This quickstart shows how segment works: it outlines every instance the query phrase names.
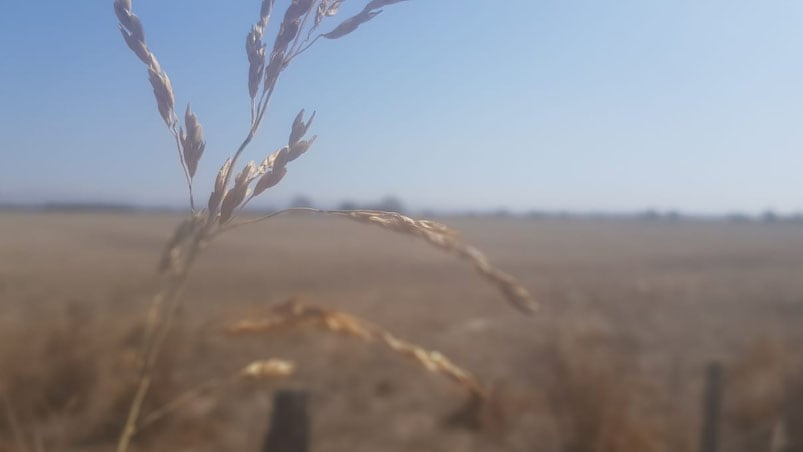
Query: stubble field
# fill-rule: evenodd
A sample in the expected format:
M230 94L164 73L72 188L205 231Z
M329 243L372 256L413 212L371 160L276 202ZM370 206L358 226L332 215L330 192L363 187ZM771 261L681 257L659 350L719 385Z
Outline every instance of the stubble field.
M268 424L272 391L280 387L309 390L313 451L658 451L697 450L704 367L714 360L726 368L725 409L722 420L725 450L763 450L780 428L791 447L799 447L803 421L791 406L803 406L803 380L798 377L803 351L803 225L786 223L741 223L682 221L478 218L445 218L503 269L519 277L541 302L542 312L534 317L521 316L467 266L411 238L340 220L297 215L250 226L213 243L194 270L185 293L186 303L157 379L153 406L210 379L230 374L256 358L280 357L297 362L295 376L265 385L232 383L204 395L144 433L137 450L258 451ZM109 450L122 423L137 336L156 284L156 267L162 247L180 218L170 214L74 214L1 212L0 217L0 391L4 396L4 416L0 416L0 451L15 451L22 440L43 450ZM260 316L271 305L293 296L360 316L426 348L438 350L472 372L492 389L493 399L468 421L458 415L467 399L462 389L377 345L308 329L255 338L228 337L223 330L228 322Z

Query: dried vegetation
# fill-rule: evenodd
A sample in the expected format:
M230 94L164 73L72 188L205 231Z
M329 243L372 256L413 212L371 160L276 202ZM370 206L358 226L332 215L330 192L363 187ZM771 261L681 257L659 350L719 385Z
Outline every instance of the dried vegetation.
M211 377L188 385L183 373L202 353L208 331L196 332L183 327L180 315L187 302L182 295L194 264L211 242L229 231L294 211L339 217L416 238L472 265L482 279L495 286L512 306L528 315L539 308L522 284L495 266L476 248L464 242L457 231L434 221L412 219L399 213L365 210L286 209L253 219L246 217L244 207L286 178L289 164L307 153L317 140L310 132L316 114L300 110L291 123L287 142L257 161L241 162L243 155L258 132L282 73L292 62L317 42L342 38L378 16L384 8L404 0L370 0L352 17L341 18L339 0L292 0L281 15L272 45L264 40L276 6L273 0L262 0L257 19L246 36L250 122L247 135L221 166L205 206L197 208L192 185L206 152L205 131L200 119L187 102L182 119L176 112L176 95L169 77L148 44L142 24L130 0L114 0L114 8L125 43L146 68L159 114L173 138L188 188L190 215L180 223L165 247L158 268L159 286L140 322L131 323L127 316L100 319L80 307L50 317L57 319L46 325L39 316L38 328L49 333L30 335L31 341L3 355L0 370L0 451L24 452L46 450L106 450L112 442L120 452L127 452L136 439L142 449L164 450L182 443L181 428L204 423L206 436L224 435L216 426L227 418L226 409L216 402L223 394L291 376L306 364L257 355ZM293 299L250 317L230 322L225 329L232 347L238 346L234 337L272 338L297 330L338 333L408 359L424 370L447 379L467 393L467 405L447 417L445 423L482 431L509 450L530 450L531 445L505 444L506 433L517 421L548 420L536 430L544 435L543 449L567 452L690 451L689 442L673 440L668 416L656 416L644 400L661 400L640 369L637 353L621 337L556 330L534 360L547 376L525 394L487 387L473 374L438 352L427 350L355 315ZM799 451L803 386L799 371L785 366L785 353L764 345L733 366L733 392L740 395L729 404L728 421L734 430L752 433L739 442L747 451L768 445L784 451ZM394 389L385 384L377 393L388 394ZM208 439L196 433L195 442Z
M196 209L193 191L193 181L205 149L204 130L198 117L187 104L182 124L176 112L176 98L170 79L147 44L144 30L130 0L114 0L114 8L125 43L146 67L159 113L175 141L180 163L186 178L190 200L191 216L179 226L168 244L161 261L162 287L152 301L146 324L140 361L140 377L117 448L118 452L125 452L140 428L142 413L161 354L182 304L181 294L193 264L210 242L223 233L251 221L238 219L249 202L280 182L286 176L288 165L306 153L315 142L316 136L307 137L315 115L306 116L302 108L293 120L287 142L258 163L251 161L239 166L240 158L259 130L280 77L291 63L320 39L336 40L349 34L381 13L383 8L402 0L371 0L356 14L341 21L327 32L318 31L337 17L341 2L334 0L292 0L284 11L272 47L266 44L264 36L274 10L274 0L262 0L257 22L248 33L245 46L248 63L248 90L251 118L249 132L232 156L226 159L218 173L205 209ZM527 291L513 277L493 267L482 253L460 241L456 233L437 223L412 219L393 212L356 211L316 211L374 224L393 231L422 237L425 241L472 263L483 277L498 287L509 301L523 311L532 312L536 306ZM426 369L446 375L476 394L483 393L480 383L469 374L438 353L427 351L347 314L294 304L283 308L283 322L288 323L315 321L329 330L348 333L366 340L381 342L391 350L413 357ZM255 221L262 221L285 212L280 210ZM249 369L266 369L258 366Z

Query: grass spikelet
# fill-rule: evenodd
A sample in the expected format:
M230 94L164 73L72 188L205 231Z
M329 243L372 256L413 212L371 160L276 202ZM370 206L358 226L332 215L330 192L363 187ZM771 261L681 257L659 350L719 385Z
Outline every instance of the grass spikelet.
M220 204L226 192L226 181L230 172L232 164L232 159L228 158L220 169L216 178L214 189L210 196L208 204L208 209L210 217L213 218L217 215Z
M254 189L253 196L257 196L263 192L267 189L277 185L286 174L286 167L282 166L281 167L273 169L268 170L257 182Z
M288 146L291 147L301 139L307 132L311 124L315 117L316 113L317 112L313 112L309 119L305 123L303 119L304 112L303 108L297 115L294 119L291 129L291 133L288 140Z
M256 97L264 71L266 51L265 46L262 40L263 36L264 28L256 24L246 38L246 51L249 62L249 95L253 101Z
M324 37L328 39L338 39L354 31L362 24L372 19L382 12L380 11L372 11L368 9L364 9L363 11L349 18L344 21L331 31L322 35Z
M294 298L276 306L263 318L256 320L250 319L237 322L226 328L227 333L234 336L255 335L262 335L284 330L306 327L311 327L356 338L366 342L382 344L392 351L415 361L429 372L444 376L475 395L483 397L488 393L481 383L469 372L455 364L439 352L430 351L397 337L391 333L367 321L343 312L303 303Z
M285 15L275 42L275 49L286 50L296 37L302 26L303 19L310 11L315 2L312 0L292 0L285 13Z
M234 188L227 192L222 202L219 223L224 224L231 219L235 209L242 204L248 194L249 184L256 170L256 166L254 162L249 162L238 175L235 180Z
M255 103L259 88L265 73L266 47L263 41L264 30L268 23L274 6L274 0L263 0L260 10L260 20L253 26L246 39L246 52L249 62L249 79L248 83L249 93L251 100L251 116L252 126L256 118L256 107Z
M306 152L312 145L318 136L314 136L307 140L302 139L308 130L315 116L315 111L305 123L303 120L304 109L302 109L295 118L291 129L291 133L286 146L268 156L258 167L254 177L260 177L255 186L251 198L256 197L267 189L277 185L287 173L286 166L287 163L296 159Z
M382 12L379 8L407 0L372 0L357 14L345 20L334 29L327 33L321 35L328 39L337 39L349 34L356 30L359 26L369 21L374 18ZM334 10L336 13L337 5Z
M205 149L206 144L203 138L203 129L196 114L191 109L191 107L188 103L185 115L185 125L186 129L180 128L180 140L184 158L190 177L194 177L199 162Z
M436 234L451 237L457 237L459 232L443 224L428 220L417 220L396 212L392 212L365 210L355 210L353 211L338 211L333 213L360 222L373 224L392 231L401 233L424 236L426 234Z
M342 0L335 0L330 4L328 4L325 10L324 15L327 17L331 17L336 15L339 10L340 5L342 4Z
M128 31L121 26L120 30L125 41L128 46L135 54L141 61L147 65L151 65L151 55L146 46L144 42L140 40L132 33Z
M286 164L287 160L287 153L289 149L287 146L285 146L267 156L260 164L257 170L257 174L258 176L266 174L269 171L277 167L282 167Z
M271 359L255 361L244 367L239 373L239 377L248 380L269 380L277 378L290 376L295 372L296 366L293 362L286 360L271 358Z
M155 97L157 101L157 108L165 123L169 127L174 126L176 122L174 109L175 103L175 99L171 83L169 78L165 72L161 70L157 64L151 64L148 68L149 76L149 80L152 86Z

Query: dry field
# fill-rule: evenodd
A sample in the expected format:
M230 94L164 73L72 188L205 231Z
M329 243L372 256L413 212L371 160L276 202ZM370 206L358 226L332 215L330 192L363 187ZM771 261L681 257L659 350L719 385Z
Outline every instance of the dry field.
M297 362L297 375L267 385L232 383L202 396L144 433L135 450L258 451L269 420L271 391L286 387L310 390L314 452L377 451L541 451L550 452L697 451L703 370L714 359L726 365L726 380L723 451L769 451L773 429L776 437L785 436L788 450L800 451L803 381L798 374L803 352L803 224L477 218L447 219L499 266L517 276L542 301L542 313L530 318L518 314L466 265L408 237L338 219L293 216L247 227L212 244L190 276L185 305L158 372L150 406L172 399L183 390L233 372L255 358L281 357ZM155 289L157 256L180 218L168 214L45 214L0 212L0 451L15 451L20 439L34 451L112 450L130 399L130 364L150 296ZM380 347L319 331L294 331L257 338L228 337L222 330L228 322L257 316L273 304L301 294L307 301L351 312L425 347L443 352L493 389L493 400L467 419L461 409L467 397L459 387Z

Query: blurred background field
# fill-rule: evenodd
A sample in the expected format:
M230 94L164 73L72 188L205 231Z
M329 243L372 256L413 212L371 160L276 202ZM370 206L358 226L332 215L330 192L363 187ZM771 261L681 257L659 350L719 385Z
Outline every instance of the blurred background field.
M154 378L140 421L190 388L202 388L182 408L137 433L131 452L259 451L268 428L274 394L284 389L307 391L313 452L387 451L500 452L803 452L803 207L800 196L803 102L803 2L698 0L601 2L590 0L532 2L277 1L272 20L266 18L272 2L109 0L101 2L9 2L0 15L0 51L10 63L0 66L0 394L0 452L126 451L125 418L136 424L135 388ZM412 211L446 222L533 293L542 305L538 316L523 317L469 267L413 238L330 218L284 216L219 237L203 254L183 290L184 266L237 205L263 212L292 205ZM480 404L465 389L376 344L309 328L245 338L225 334L230 322L262 317L290 298L355 314L427 349L440 351L489 386L489 397ZM281 358L297 363L295 375L259 384L226 377L256 359ZM247 160L271 162L270 179L284 177L284 165L302 154L282 183L249 204ZM196 205L209 208L208 221L182 228L160 275L158 258L187 211L185 184L192 176ZM242 176L223 200L227 179L217 171L246 135L249 146L233 169ZM431 242L483 262L447 235L423 236ZM163 349L149 340L148 327L171 332ZM146 321L150 299L158 292L167 308ZM511 294L512 279L484 269L486 277ZM172 329L172 296L182 289L185 302ZM422 235L423 225L407 219L407 233ZM269 186L266 172L255 185ZM719 449L703 441L717 436ZM153 367L142 356L159 356Z
M163 359L152 396L154 405L210 378L233 372L256 358L280 357L297 361L298 375L266 386L236 384L203 397L145 432L137 450L258 450L269 421L271 392L279 387L310 390L313 451L543 451L698 451L705 366L716 360L726 368L722 440L726 451L801 450L803 387L800 371L803 355L803 225L791 222L742 222L688 219L513 217L486 216L445 218L501 267L520 277L542 302L542 312L533 318L520 316L465 266L413 239L335 219L295 216L250 226L213 244L192 274L185 295L188 301ZM45 450L106 450L114 443L129 396L132 360L148 300L155 288L157 256L180 217L169 213L59 213L1 212L0 219L0 383L6 415L0 417L0 451L15 451L16 418L29 444L42 444ZM466 418L466 394L439 376L427 374L410 361L354 339L305 330L259 338L231 338L222 333L227 322L256 316L292 296L359 315L427 348L441 351L493 388L493 402Z

